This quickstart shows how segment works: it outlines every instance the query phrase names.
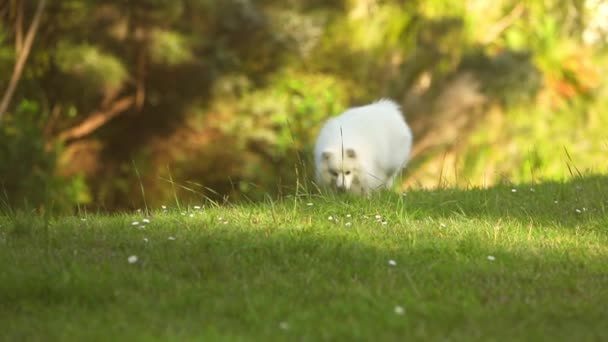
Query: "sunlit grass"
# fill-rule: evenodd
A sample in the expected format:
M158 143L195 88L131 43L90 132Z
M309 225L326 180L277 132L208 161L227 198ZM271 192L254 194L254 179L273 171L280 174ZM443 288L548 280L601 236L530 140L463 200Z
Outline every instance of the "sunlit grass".
M606 340L608 312L608 222L607 209L608 177L590 177L563 184L555 183L496 187L484 190L411 191L404 195L384 194L367 200L340 196L303 195L249 205L211 206L199 202L181 210L168 205L153 212L115 215L83 215L45 220L39 217L21 214L0 217L0 324L4 340L278 340L404 340L410 338L425 340Z

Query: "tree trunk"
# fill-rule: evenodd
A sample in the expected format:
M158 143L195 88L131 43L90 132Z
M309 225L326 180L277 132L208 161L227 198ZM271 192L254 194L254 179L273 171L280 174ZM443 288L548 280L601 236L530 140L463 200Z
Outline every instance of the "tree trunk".
M24 11L23 0L14 0L15 12L16 12L15 17L15 55L18 59L23 49L23 13Z
M35 15L29 28L21 51L16 53L17 59L12 75L7 88L0 103L0 121L6 112L21 76L24 67L36 34L46 1L47 0L40 0L36 9Z

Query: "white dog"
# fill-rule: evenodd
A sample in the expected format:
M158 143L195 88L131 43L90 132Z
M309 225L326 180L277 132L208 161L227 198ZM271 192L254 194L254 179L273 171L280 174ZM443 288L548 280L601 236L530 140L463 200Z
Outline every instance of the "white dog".
M397 104L390 100L383 99L377 102L364 106L349 109L340 115L329 119L320 130L316 143L314 154L316 170L316 180L318 184L357 194L367 195L376 190L384 188L390 188L399 172L404 168L408 161L413 139L411 131L399 109Z

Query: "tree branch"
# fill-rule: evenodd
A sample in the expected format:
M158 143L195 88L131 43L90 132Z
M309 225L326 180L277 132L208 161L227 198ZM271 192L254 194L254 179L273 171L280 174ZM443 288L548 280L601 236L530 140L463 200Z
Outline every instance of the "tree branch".
M524 2L520 2L504 17L501 19L488 30L485 36L482 40L482 44L487 44L491 42L496 39L499 35L513 24L524 14L525 7L523 3Z
M46 1L47 0L40 0L36 9L35 15L29 28L21 52L18 56L9 84L0 103L0 120L1 120L9 105L17 85L20 79L27 58L31 49L32 44L37 31Z
M127 96L114 102L109 108L92 113L87 119L78 125L59 134L58 139L59 141L64 142L68 140L79 139L92 133L99 128L115 117L132 107L135 102L135 96Z
M23 14L24 8L22 0L15 0L15 9L16 13L15 22L15 55L19 58L23 49Z
M137 60L136 89L136 106L138 110L142 109L145 99L146 92L145 83L146 82L147 56L146 46L147 42L143 42L138 48L137 55Z

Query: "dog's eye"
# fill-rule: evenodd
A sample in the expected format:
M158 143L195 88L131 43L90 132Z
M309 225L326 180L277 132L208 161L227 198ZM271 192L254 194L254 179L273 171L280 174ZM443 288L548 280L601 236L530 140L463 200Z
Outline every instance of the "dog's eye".
M346 170L345 175L350 175L351 173L351 171L347 171Z
M330 174L335 177L339 174L335 171L330 171Z

